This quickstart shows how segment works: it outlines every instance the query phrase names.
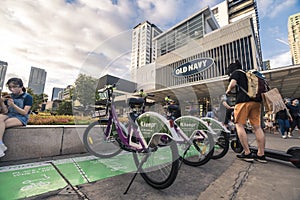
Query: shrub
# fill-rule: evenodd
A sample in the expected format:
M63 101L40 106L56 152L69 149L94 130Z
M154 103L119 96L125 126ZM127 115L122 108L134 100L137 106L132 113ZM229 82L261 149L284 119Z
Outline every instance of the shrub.
M30 125L67 125L84 124L88 124L91 122L91 118L86 117L78 118L76 116L76 124L75 121L74 116L68 115L58 115L54 116L50 115L43 115L37 114L39 115L30 115L30 117L28 123Z
M85 116L79 117L80 116L64 115L53 115L42 113L40 113L35 115L31 114L29 118L28 125L85 125L89 124L94 121L98 119L99 118L93 118ZM125 117L120 117L119 120L123 123L127 123L128 121L129 120Z

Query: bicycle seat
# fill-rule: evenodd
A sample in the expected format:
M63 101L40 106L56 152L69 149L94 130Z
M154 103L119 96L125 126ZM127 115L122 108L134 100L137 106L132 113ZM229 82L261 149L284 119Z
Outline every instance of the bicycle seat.
M105 110L106 108L107 107L99 106L95 106L95 111Z
M180 109L178 105L168 105L167 108L169 112L179 111Z
M98 106L106 106L107 102L107 99L103 99L95 101L95 105Z
M129 98L128 101L129 106L132 108L141 108L144 103L144 98Z
M176 118L180 117L181 115L181 111L179 106L177 105L169 105L167 106L167 110L170 114L170 115Z

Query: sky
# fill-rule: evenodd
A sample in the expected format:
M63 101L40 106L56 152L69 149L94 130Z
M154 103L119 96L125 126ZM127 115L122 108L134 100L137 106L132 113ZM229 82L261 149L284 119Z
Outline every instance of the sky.
M5 83L9 78L18 77L22 79L27 88L31 66L45 69L47 76L45 88L45 92L50 98L53 87L63 88L73 84L80 73L90 75L98 78L106 74L110 74L127 79L130 77L130 64L131 32L133 27L146 20L154 24L164 31L169 29L183 20L207 6L213 7L224 0L111 0L53 0L49 1L41 0L0 0L0 60L8 63ZM260 31L263 60L270 60L272 69L292 64L288 42L287 23L289 16L300 12L300 1L294 0L257 0L260 24ZM8 91L4 86L3 90Z

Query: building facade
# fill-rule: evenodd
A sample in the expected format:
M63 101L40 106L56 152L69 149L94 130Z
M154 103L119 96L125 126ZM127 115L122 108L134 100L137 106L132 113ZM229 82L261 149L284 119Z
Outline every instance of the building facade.
M165 54L159 53L156 62L156 89L160 89L209 79L226 75L226 70L229 64L233 62L237 59L241 62L245 70L254 69L258 69L260 65L257 58L259 54L256 47L255 37L253 31L252 19L248 17L238 21L218 30L216 30L210 33L204 34L200 37L190 41L183 46ZM193 63L194 60L198 61L204 57L213 61L212 65L203 70L199 74L199 70L194 73L186 74L179 76L174 75L175 71L179 69L179 67L187 63ZM198 13L194 17L203 19L213 17L209 15L205 16L211 10L207 8ZM189 21L185 21L177 26L181 27L184 24L188 26ZM170 32L177 29L176 25ZM156 38L159 42L161 35ZM202 27L208 26L208 24L203 24ZM209 61L205 61L207 65ZM203 33L207 31L204 30Z
M209 105L216 105L219 100L219 95L225 93L225 87L228 77L226 73L228 65L239 59L245 71L252 69L263 70L262 59L259 37L259 26L256 6L256 2L252 0L227 0L212 9L208 6L155 37L153 41L156 47L157 57L154 64L147 65L146 69L149 65L149 70L138 70L138 77L143 80L149 80L149 85L155 81L155 86L152 90L155 94L158 101L163 101L164 96L170 95L179 102L183 112L188 112L192 108L198 110L201 117L205 113ZM138 82L138 86L146 83L144 82ZM152 75L154 75L153 81L151 81Z
M185 20L179 23L173 27L154 38L157 50L157 57L160 57L164 55L174 51L184 46L191 41L196 40L203 37L204 35L209 33L219 28L219 26L216 21L209 8L203 9L197 13L191 16Z
M52 94L51 101L58 100L60 100L59 93L59 92L64 90L64 88L60 88L54 87L52 90Z
M32 89L34 94L43 94L44 92L45 85L46 81L47 73L44 69L33 67L31 67L31 69L29 79L28 88Z
M4 82L6 74L8 63L6 62L0 61L0 90L1 92L4 86Z
M135 27L133 28L132 35L132 43L131 64L131 80L136 81L137 71L140 67L141 68L146 65L155 61L156 55L157 53L154 45L153 44L152 39L161 33L162 31L156 26L147 21L144 22L139 24Z
M295 64L300 64L300 12L289 17L288 22L288 37L290 48L292 59L292 63Z
M220 26L221 27L222 27L235 22L241 19L249 16L252 20L254 35L256 37L255 42L257 43L256 46L258 53L259 51L258 56L260 56L258 61L260 66L262 66L262 58L261 47L259 31L259 22L257 5L256 0L225 0L225 1L213 7L212 6L212 11L216 19Z

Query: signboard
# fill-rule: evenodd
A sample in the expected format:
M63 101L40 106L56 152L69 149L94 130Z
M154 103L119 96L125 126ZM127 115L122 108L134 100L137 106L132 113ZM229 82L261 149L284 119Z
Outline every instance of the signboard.
M214 60L211 58L201 58L199 59L193 60L182 65L178 67L174 70L173 75L177 77L181 77L193 75L204 71L205 70L209 68L214 65Z

